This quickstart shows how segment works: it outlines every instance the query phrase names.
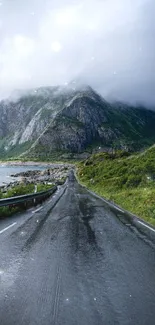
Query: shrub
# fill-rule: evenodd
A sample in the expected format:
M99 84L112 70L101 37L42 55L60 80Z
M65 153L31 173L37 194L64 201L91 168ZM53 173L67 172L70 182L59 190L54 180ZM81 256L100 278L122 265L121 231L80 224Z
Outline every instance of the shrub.
M128 178L127 182L126 183L126 187L136 187L141 183L141 179L142 180L140 175L130 175Z

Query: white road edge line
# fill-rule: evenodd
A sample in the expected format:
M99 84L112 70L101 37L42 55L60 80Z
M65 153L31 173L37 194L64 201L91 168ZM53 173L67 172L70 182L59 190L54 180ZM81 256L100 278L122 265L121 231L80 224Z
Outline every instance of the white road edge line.
M142 224L144 226L154 232L155 232L155 229L152 228L142 222L138 220L138 223Z
M109 206L118 210L123 213L125 213L125 211L124 211L115 205L110 202L109 202L105 199L101 197L95 193L86 188L89 193L96 197L100 199Z
M33 211L31 212L34 213L35 213L41 210L43 207L41 207L37 209Z
M95 193L86 188L87 187L83 185L79 182L77 178L76 177L77 182L83 187L86 189L87 189L88 192L94 196L100 199L106 203L108 205L124 213L126 212L122 210L116 206L107 201L106 200ZM145 224L139 220L137 220L138 224L139 222L140 224L154 232L155 232L155 229L152 228Z
M115 206L114 205L115 210L116 208L117 210L122 212L123 213L125 212L121 209Z
M18 223L16 222L15 222L12 224L0 231L0 234L4 233L5 231L14 226Z

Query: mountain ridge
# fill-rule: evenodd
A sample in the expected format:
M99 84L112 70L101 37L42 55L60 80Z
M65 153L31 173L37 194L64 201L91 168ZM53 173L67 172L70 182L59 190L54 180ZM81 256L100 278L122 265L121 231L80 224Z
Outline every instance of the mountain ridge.
M154 129L155 121L155 111L141 107L135 107L120 103L109 103L105 100L89 86L83 86L77 89L74 87L61 87L47 87L31 89L14 100L10 99L0 102L0 157L14 157L19 156L33 158L51 157L58 154L72 156L95 150L110 150L115 147L119 149L132 150L137 150L152 144L155 142L155 133Z

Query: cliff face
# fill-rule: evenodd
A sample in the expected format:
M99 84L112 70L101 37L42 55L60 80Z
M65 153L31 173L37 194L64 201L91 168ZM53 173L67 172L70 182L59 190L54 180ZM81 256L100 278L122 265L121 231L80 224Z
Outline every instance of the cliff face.
M96 148L101 147L108 148L112 147L138 149L155 142L155 112L144 108L137 108L118 103L116 104L109 104L89 87L77 90L57 87L49 87L45 88L39 88L20 95L18 99L3 101L0 104L0 157L17 156L21 154L31 157L43 157L51 156L57 152L62 154L67 153L73 153L78 154L86 151L91 148Z

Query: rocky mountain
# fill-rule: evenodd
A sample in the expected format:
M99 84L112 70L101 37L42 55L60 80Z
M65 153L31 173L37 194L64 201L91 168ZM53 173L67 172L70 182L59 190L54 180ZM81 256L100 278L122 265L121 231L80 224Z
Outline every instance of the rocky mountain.
M0 101L0 159L10 157L16 157L20 155L31 158L37 157L41 159L51 157L70 157L90 152L93 150L107 150L115 147L128 150L137 150L155 142L155 112L142 107L133 107L120 103L111 104L107 102L91 88L86 86L76 89L73 87L45 87L14 93L14 96L6 100Z

